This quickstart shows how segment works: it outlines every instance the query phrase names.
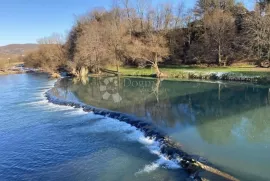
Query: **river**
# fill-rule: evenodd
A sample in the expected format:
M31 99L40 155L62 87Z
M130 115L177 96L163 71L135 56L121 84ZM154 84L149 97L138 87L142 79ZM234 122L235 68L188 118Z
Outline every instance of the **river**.
M186 180L189 176L178 164L159 153L160 147L157 142L145 136L141 131L126 123L107 117L92 113L84 112L82 108L78 108L50 103L45 96L46 92L55 98L84 104L117 112L125 113L152 123L159 131L167 135L175 142L181 144L181 148L186 152L210 163L241 180L255 180L259 181L270 180L270 175L268 171L270 166L270 130L269 87L252 84L221 82L163 80L125 77L121 78L108 77L90 78L86 80L74 80L66 78L60 81L48 80L46 75L37 74L14 75L0 76L0 169L0 180L118 180Z

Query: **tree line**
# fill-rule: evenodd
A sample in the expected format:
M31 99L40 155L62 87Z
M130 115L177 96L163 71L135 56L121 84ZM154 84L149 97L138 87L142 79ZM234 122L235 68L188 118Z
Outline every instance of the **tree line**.
M158 78L164 75L160 72L159 65L202 64L228 65L241 60L251 61L253 63L258 63L266 67L270 66L270 0L257 0L254 10L248 10L243 3L237 2L234 0L198 0L192 9L187 9L182 1L177 4L166 3L155 7L152 5L150 0L113 0L110 10L100 9L95 9L82 16L78 17L67 37L64 38L59 35L55 34L49 37L39 40L39 50L29 53L25 58L26 65L36 67L40 67L49 72L55 72L62 68L77 76L90 72L95 73L99 73L106 67L113 67L118 72L120 66L135 66L139 67L152 66Z

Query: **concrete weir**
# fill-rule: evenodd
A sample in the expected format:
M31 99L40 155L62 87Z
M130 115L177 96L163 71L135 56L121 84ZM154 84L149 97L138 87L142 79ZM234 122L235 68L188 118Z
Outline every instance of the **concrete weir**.
M190 175L191 180L197 181L204 180L201 175L209 180L225 180L238 181L238 179L234 177L227 173L223 172L217 168L212 164L208 162L203 162L205 163L200 162L200 156L190 155L182 150L180 144L176 143L165 134L158 130L154 124L127 114L94 107L86 104L77 102L73 102L66 100L62 100L54 96L49 91L45 94L49 102L53 103L58 105L69 106L76 108L82 108L86 112L91 112L95 114L119 120L137 128L139 130L144 133L145 137L148 137L160 143L160 152L167 158L174 161Z

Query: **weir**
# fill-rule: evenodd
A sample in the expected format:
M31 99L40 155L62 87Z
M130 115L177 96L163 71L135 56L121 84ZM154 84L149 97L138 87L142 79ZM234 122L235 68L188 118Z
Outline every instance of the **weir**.
M51 90L46 93L47 99L51 102L55 104L69 106L76 108L82 108L86 112L92 112L95 114L119 120L135 127L144 133L145 137L149 137L154 140L160 142L160 151L163 155L169 159L174 161L178 164L189 173L191 178L194 180L203 180L200 175L201 175L202 171L207 171L206 176L214 180L227 180L238 181L238 179L228 173L223 172L218 168L209 162L200 162L200 156L190 155L182 150L180 145L172 140L172 139L162 132L152 123L148 121L143 119L139 119L132 115L100 108L95 107L82 103L78 101L71 101L62 99L54 96L51 91L55 91L56 90ZM59 81L55 83L59 85Z

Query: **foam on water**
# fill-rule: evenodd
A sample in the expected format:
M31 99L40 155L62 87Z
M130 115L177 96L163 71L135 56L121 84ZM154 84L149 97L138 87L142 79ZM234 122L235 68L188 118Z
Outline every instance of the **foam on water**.
M43 99L36 101L25 103L20 104L23 106L31 106L44 109L45 111L52 112L61 111L70 110L74 110L74 108L68 106L64 106L58 105L51 103L47 100L44 97ZM77 110L81 112L81 110Z
M58 80L50 80L48 83L41 87L36 88L39 89L34 93L33 94L33 101L24 103L21 103L22 106L31 106L41 108L46 111L49 112L66 111L70 111L65 113L67 115L87 115L88 113L83 111L83 109L81 108L74 108L69 106L59 105L49 102L45 95L46 95L46 91L47 92L54 87L54 86L57 81Z
M47 90L44 92L42 92L42 96L46 99L41 101L36 102L51 107L58 108L55 110L68 109L76 109L76 112L69 112L66 114L89 114L94 115L94 119L100 119L92 124L91 127L87 127L87 131L94 133L113 132L117 132L123 134L125 139L128 141L135 141L140 143L146 147L150 152L159 158L151 164L147 165L142 169L135 173L135 175L145 173L149 173L155 170L160 167L171 169L177 169L181 168L176 160L171 160L161 153L161 147L162 147L161 143L155 140L155 138L147 137L144 134L144 133L137 128L125 122L122 122L116 119L110 118L105 116L97 115L93 113L84 112L80 107L80 109L69 106L64 106L56 104L50 103L47 98L44 97L46 91L50 96L50 98L61 102L62 100L54 96Z
M151 163L153 164L145 165L145 167L143 169L135 173L136 177L137 176L141 174L148 173L155 171L158 167L159 168L160 165L156 162Z
M154 162L150 164L143 166L145 167L134 174L137 175L141 175L139 174L149 173L154 171L160 167L163 167L169 169L177 169L181 168L177 163L171 160L170 160L162 155L160 154L159 156L160 158Z
M99 121L94 123L92 127L93 128L88 128L90 129L89 131L98 133L109 132L123 132L136 131L136 128L131 126L131 125L124 123L114 119L102 116L100 116L104 118L103 119Z
M156 155L160 158L159 159L152 163L148 165L144 165L146 166L141 170L135 173L135 175L145 173L149 173L155 170L160 167L162 167L170 169L177 169L181 168L177 163L176 161L168 159L168 158L164 156L161 152L161 146L159 142L149 137L145 137L143 132L142 132L135 127L130 125L129 124L124 122L120 122L119 120L106 117L107 118L105 118L94 123L88 131L101 133L104 132L119 132L124 133L126 139L130 141L136 141L144 145L152 154Z
M95 115L93 113L89 113L82 110L84 109L80 108L76 108L78 109L75 108L71 111L69 111L63 114L68 115L86 115L90 114Z
M161 167L169 169L179 169L181 168L177 162L176 160L171 160L169 159L161 153L161 147L160 143L156 141L152 141L152 143L146 141L146 146L152 154L158 155L159 159L152 163L147 165L142 169L135 173L135 175L146 173L149 173L156 170L157 168ZM147 137L148 138L143 139L143 140L147 139L145 140L151 139Z

